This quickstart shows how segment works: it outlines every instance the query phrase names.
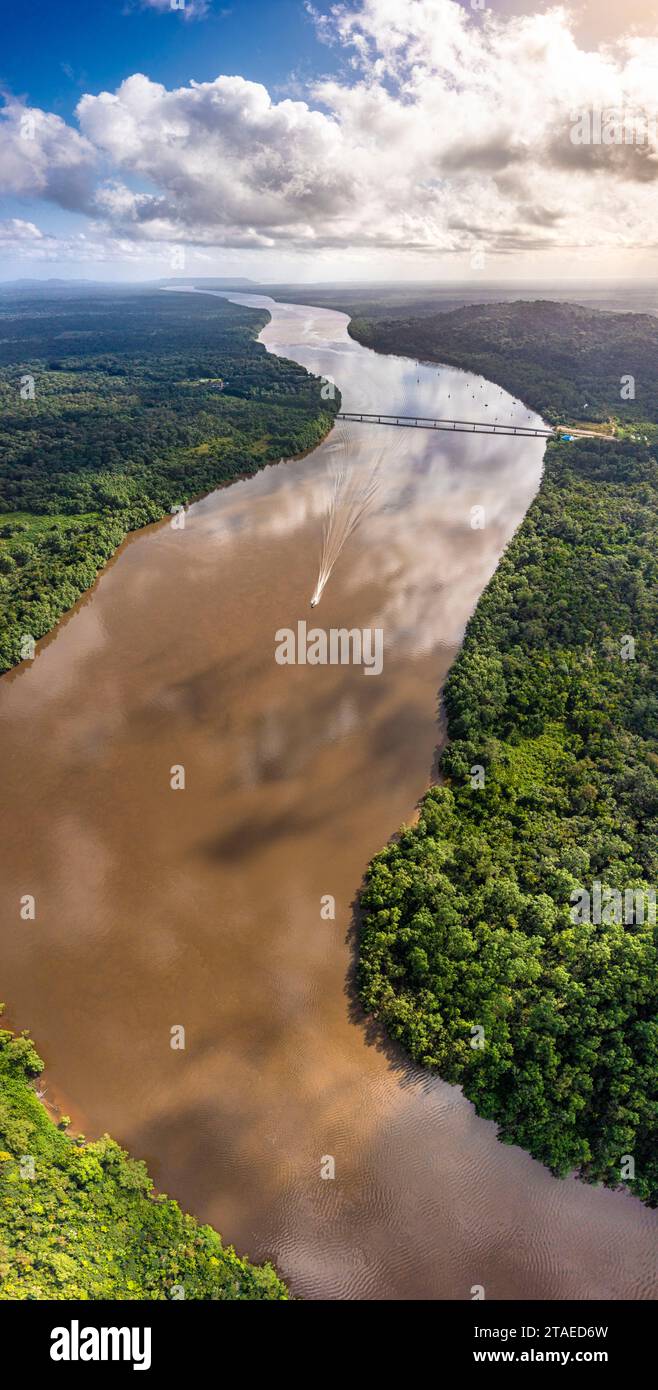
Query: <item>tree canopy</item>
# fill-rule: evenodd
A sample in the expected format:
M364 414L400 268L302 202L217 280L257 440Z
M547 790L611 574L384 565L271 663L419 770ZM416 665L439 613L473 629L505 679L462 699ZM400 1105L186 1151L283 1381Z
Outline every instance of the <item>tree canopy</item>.
M286 1300L288 1292L271 1265L254 1266L226 1247L213 1229L182 1213L176 1202L164 1195L156 1195L144 1163L131 1159L108 1135L91 1143L70 1136L53 1122L30 1084L44 1066L28 1036L0 1028L0 1300L161 1300L179 1298L198 1300Z
M549 444L539 492L476 608L444 692L450 742L442 757L440 783L425 795L417 825L406 829L371 862L362 899L360 987L363 1002L419 1062L462 1086L480 1114L497 1122L503 1141L520 1144L560 1176L575 1169L591 1181L627 1186L652 1205L658 1204L658 965L650 899L658 880L658 466L653 448L625 439ZM629 921L607 911L577 917L573 895L598 883L606 890L637 894L639 906ZM613 369L614 345L624 326L608 314L612 340L601 337L599 367L592 354L586 370L598 376L600 409L613 409L610 381L629 361L623 352ZM421 323L416 340L409 325L399 342L392 326L372 329L373 345L422 355L428 325ZM517 372L508 355L509 306L502 306L496 379L511 378L520 394L527 360ZM543 354L544 310L538 305L531 359ZM578 340L566 334L562 356L578 358ZM527 305L517 315L527 327ZM473 314L463 311L470 334Z

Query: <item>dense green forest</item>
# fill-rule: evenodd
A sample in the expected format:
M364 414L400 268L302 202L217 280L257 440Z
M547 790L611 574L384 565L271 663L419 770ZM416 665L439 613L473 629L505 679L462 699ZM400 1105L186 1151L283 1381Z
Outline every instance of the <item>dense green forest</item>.
M658 420L658 318L648 314L618 314L572 304L541 301L471 305L447 312L395 319L353 318L349 333L366 346L432 361L438 361L480 373L539 411L550 424L581 421L601 422L614 416L629 424ZM622 396L622 378L634 378L635 399Z
M360 986L362 1001L419 1062L462 1086L480 1114L498 1122L502 1140L521 1145L561 1176L575 1169L588 1180L627 1186L649 1203L658 1205L658 958L650 894L658 881L658 467L654 448L625 439L548 445L541 489L474 612L444 693L450 742L442 757L441 780L423 799L418 825L406 829L371 862L362 899ZM537 306L535 341L529 345L530 306L520 305L516 316L502 306L498 360L489 362L488 374L538 405L564 410L573 388L543 359L553 354L543 305ZM615 379L635 364L649 432L658 419L654 361L647 345L658 329L605 314L611 334L598 336L599 361L588 346L581 371L601 412L616 413ZM375 346L425 357L429 338L424 320L415 339L412 325L377 328L369 336ZM460 341L458 316L431 338L443 359L454 361L466 348L443 353L442 343ZM579 911L576 893L602 883L603 912ZM608 889L641 890L639 905L620 916ZM516 317L528 350L517 368L508 354ZM580 363L579 339L566 334L562 359ZM463 337L472 340L473 314L465 310ZM644 366L632 358L644 340ZM482 355L468 362L482 370Z
M330 427L339 400L323 400L320 382L296 364L270 354L255 339L268 315L212 296L122 289L80 292L0 293L0 670L6 670L21 658L24 637L42 637L92 582L125 535L220 484L251 474L263 465L314 447Z
M253 1266L223 1245L215 1230L182 1213L175 1200L155 1194L144 1164L129 1158L109 1136L89 1143L71 1137L53 1123L29 1082L44 1068L29 1038L0 1028L0 1300L159 1300L181 1298L197 1300L286 1300L289 1294L271 1265Z

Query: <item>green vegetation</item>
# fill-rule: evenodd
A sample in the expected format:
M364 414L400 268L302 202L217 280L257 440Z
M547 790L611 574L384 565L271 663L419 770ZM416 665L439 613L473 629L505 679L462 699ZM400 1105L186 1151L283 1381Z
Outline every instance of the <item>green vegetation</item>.
M580 420L600 423L612 415L630 424L658 420L658 318L651 315L612 313L551 300L472 305L445 313L385 320L354 318L349 333L366 346L477 371L539 411L550 424ZM628 375L635 377L636 397L628 402L621 397L621 378Z
M314 448L330 427L339 402L322 400L320 382L298 365L268 353L255 339L268 314L204 295L122 289L83 294L0 294L0 672L20 659L23 636L44 636L90 584L129 531L164 517L172 509L221 484L254 473L265 464Z
M75 1140L55 1126L29 1083L44 1067L28 1037L0 1029L0 1300L161 1300L180 1296L195 1300L286 1300L289 1293L271 1265L253 1266L223 1245L215 1231L182 1213L175 1200L155 1195L144 1164L131 1159L107 1136L91 1144Z
M625 1185L652 1205L658 1204L658 958L649 897L643 898L645 920L573 920L572 894L581 888L654 889L658 880L658 465L651 449L628 440L584 440L574 445L549 444L541 489L476 609L445 691L450 743L442 758L442 783L425 796L419 821L379 854L369 867L362 903L360 986L363 1002L420 1063L461 1084L481 1115L497 1121L503 1141L521 1145L561 1176L575 1169L588 1180L619 1186L625 1154L635 1159L635 1177ZM605 315L611 338L601 335L598 379L595 355L586 353L589 391L602 413L618 407L611 382L633 366L630 349L640 344L647 322L634 322L625 347L622 322ZM541 375L546 327L545 305L537 305L536 335L518 371L503 353L487 373L521 393L537 363L537 392L550 391L550 370ZM651 322L637 384L651 424L658 419L651 352L658 326ZM387 324L372 332L373 345L426 356L426 321L415 342L410 325L399 339ZM501 342L515 329L509 306L502 306ZM520 332L529 341L530 310L519 305ZM634 659L623 660L624 637L635 638ZM577 357L578 342L567 335L562 355ZM459 319L448 314L453 344L459 337ZM555 397L555 409L564 411L568 384ZM445 325L439 325L434 342L444 342Z

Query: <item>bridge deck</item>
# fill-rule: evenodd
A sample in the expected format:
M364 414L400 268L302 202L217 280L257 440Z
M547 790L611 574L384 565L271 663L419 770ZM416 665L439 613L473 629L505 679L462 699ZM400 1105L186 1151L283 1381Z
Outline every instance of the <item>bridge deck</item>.
M508 436L552 438L558 432L552 429L538 427L522 426L484 421L469 421L389 414L342 411L337 413L336 418L352 422L372 423L405 427Z

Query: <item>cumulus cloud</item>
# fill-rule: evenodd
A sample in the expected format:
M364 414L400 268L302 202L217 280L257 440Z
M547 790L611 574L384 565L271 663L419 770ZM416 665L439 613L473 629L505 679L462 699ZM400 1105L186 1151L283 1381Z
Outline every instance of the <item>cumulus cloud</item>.
M22 242L42 242L44 238L43 234L34 223L17 218L0 220L0 243L15 245Z
M262 84L227 75L170 90L142 74L131 75L115 91L83 96L78 105L79 134L54 116L38 113L38 136L30 152L16 151L16 129L7 145L6 166L17 191L33 189L68 206L89 207L93 163L107 167L92 202L98 232L132 242L303 252L333 247L458 256L484 250L499 256L556 248L656 246L658 157L655 123L658 40L634 35L613 46L589 50L577 43L568 12L560 6L531 16L472 10L452 0L354 0L313 15L321 36L344 56L342 72L309 88L306 99L274 99ZM573 127L582 113L614 109L649 118L644 143L575 141Z
M35 223L19 218L0 219L0 247L4 257L15 255L25 261L55 261L73 259L72 248L66 239L59 239L45 234ZM79 252L75 256L76 261L81 258Z
M652 39L631 39L618 51L586 52L578 47L563 8L532 16L474 15L452 0L366 0L360 5L338 5L315 19L324 38L341 46L351 59L346 75L316 84L308 101L273 101L264 86L238 77L222 77L171 91L139 74L129 78L116 92L84 97L77 108L83 135L122 171L147 181L157 192L135 192L118 178L99 193L98 208L128 236L240 247L383 247L459 253L483 245L497 254L552 244L603 244L620 233L618 210L600 186L612 187L645 240L654 241L655 212L645 189L658 173L655 148L576 146L570 135L579 108L647 107L654 101L657 45Z
M58 116L35 108L29 108L19 101L9 98L0 112L0 186L5 194L41 196L71 210L87 210L90 206L98 154L87 140Z
M156 238L169 237L236 246L272 246L281 238L301 242L314 240L323 221L330 223L352 210L359 196L358 173L350 164L338 120L297 100L272 101L264 85L224 75L209 83L195 83L171 92L139 73L126 80L116 93L82 97L77 110L83 134L119 169L141 177L161 190L155 194L132 193L126 185L115 181L99 192L99 207L118 218L128 233Z

